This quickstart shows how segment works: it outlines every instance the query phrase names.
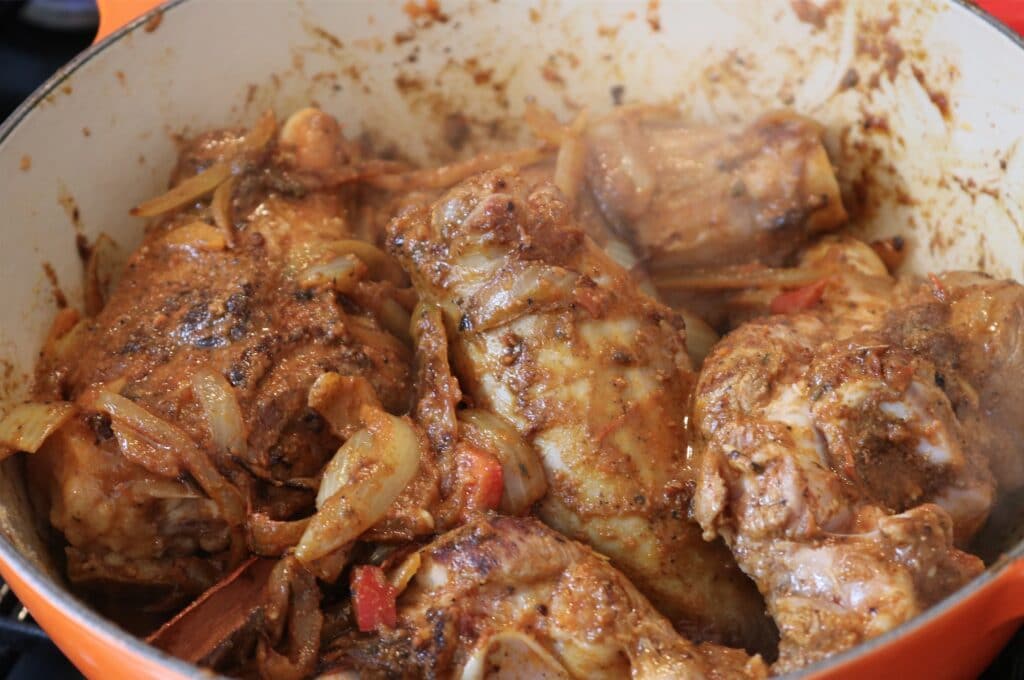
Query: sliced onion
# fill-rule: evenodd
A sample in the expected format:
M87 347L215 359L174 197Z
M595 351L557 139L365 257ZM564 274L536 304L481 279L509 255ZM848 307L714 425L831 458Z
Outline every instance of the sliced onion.
M537 680L568 680L569 674L561 663L532 637L520 631L501 631L480 643L464 664L460 680L512 680L520 678L529 678Z
M232 205L234 189L238 179L233 175L219 185L214 192L211 204L211 211L215 224L223 235L228 248L234 246L234 226Z
M552 145L557 145L561 144L566 133L566 129L558 120L554 113L547 109L541 107L534 101L527 101L523 116L524 122L533 134L540 140Z
M115 242L106 233L101 233L92 245L88 260L85 267L84 298L85 313L90 316L94 316L100 312L109 296L110 292L117 283L124 265L124 260Z
M361 418L367 423L366 435L355 434L338 451L325 468L318 500L318 511L313 517L296 550L296 555L303 563L309 563L347 545L383 518L395 500L417 473L420 456L420 441L411 425L404 420L376 409L366 408ZM324 492L324 488L337 490L329 496Z
M201 221L195 221L170 231L163 239L165 243L173 247L184 247L199 251L208 251L213 252L225 250L227 246L227 242L223 233L218 228Z
M422 562L421 553L417 551L411 554L407 557L396 567L388 573L388 580L395 589L397 594L401 594L405 590L409 583L419 570Z
M316 559L311 562L307 566L318 578L326 583L335 583L342 572L350 561L353 544L347 544L334 551Z
M574 290L580 278L577 273L557 266L530 263L520 268L507 270L481 287L474 297L473 311L470 317L471 327L477 332L498 327L524 314L537 312L574 301Z
M498 459L502 467L504 487L499 508L502 513L518 515L527 513L533 504L546 494L547 484L544 469L535 451L524 441L515 428L501 417L487 411L476 409L466 409L458 413L461 437Z
M369 268L355 255L347 254L333 258L327 262L309 267L299 277L299 283L305 287L313 287L323 285L329 285L339 293L348 293L354 288L356 284L366 276Z
M315 502L317 509L322 509L331 498L345 487L350 481L355 471L362 460L357 452L372 450L373 444L373 437L367 429L361 429L353 434L325 466Z
M47 438L72 417L76 410L75 405L68 402L29 402L15 405L0 421L0 446L9 449L3 457L17 451L37 452Z
M587 147L581 136L582 132L586 127L587 113L585 109L577 117L572 126L572 130L564 136L558 152L553 179L553 183L563 193L571 209L575 207L579 191L584 181L585 165L587 153Z
M233 174L234 161L240 156L250 156L263 152L276 135L276 120L272 111L266 110L239 143L232 158L227 158L210 166L198 174L186 179L163 194L140 204L129 211L132 215L140 217L152 217L163 214L197 200L212 192Z
M155 416L146 409L127 398L104 390L88 390L79 399L80 408L107 413L113 421L130 429L152 445L163 448L177 456L181 463L208 496L215 501L229 525L240 526L244 523L244 507L241 495L219 472L207 457L184 432L175 426Z
M685 309L677 308L685 323L686 350L696 369L702 365L704 359L720 338L717 332L701 318Z
M232 387L220 373L207 368L200 368L192 377L193 394L202 407L213 442L220 450L232 456L244 456L247 440L242 412Z
M314 576L292 557L286 557L280 561L271 574L267 589L269 600L264 611L265 633L260 636L257 648L257 662L261 677L277 680L301 680L312 675L315 670L320 647L320 639L323 626L323 615L319 608L320 590ZM283 654L273 648L286 636Z
M829 271L807 268L779 268L761 267L746 265L728 266L712 269L687 271L682 273L666 267L666 262L652 262L652 279L658 288L664 290L730 290L760 287L780 287L787 288L798 287L815 282L830 275Z
M379 248L368 242L356 239L335 240L329 243L330 250L338 255L353 255L363 262L368 269L370 277L375 280L390 282L397 286L406 286L406 275L396 260Z
M388 297L381 300L378 312L378 318L383 328L408 345L412 346L412 337L410 332L411 316L407 310L393 298Z
M452 186L473 175L507 165L518 167L532 165L550 156L552 152L547 147L521 149L508 152L498 152L484 153L467 160L440 167L415 171L403 174L381 175L367 179L370 184L391 191L408 191L416 189L442 189Z
M278 556L282 555L298 543L307 527L309 522L309 518L292 521L282 521L274 520L264 513L251 513L247 522L248 545L251 551L257 555L266 556Z
M75 356L79 341L83 338L88 325L87 321L80 318L78 311L68 306L58 312L49 330L40 355L44 361L59 362Z
M130 213L135 216L142 217L153 217L170 211L195 201L215 190L217 186L230 177L232 173L231 163L227 161L221 161L210 166L202 172L183 181L165 193L142 203L131 209Z
M277 130L276 116L272 110L266 109L248 131L237 149L239 153L258 153L263 151L274 138Z
M610 237L603 247L606 254L617 264L628 271L632 271L639 263L639 259L631 246L621 239L616 237Z
M200 494L187 486L187 485L176 480L147 477L128 482L125 487L133 496L169 500L196 499L203 498Z
M349 315L347 329L358 343L371 347L377 347L392 351L404 360L411 358L411 351L410 347L391 334L381 329L379 325L371 320L360 315Z
M327 372L318 377L309 391L307 402L308 406L317 412L327 423L332 433L341 439L347 439L363 426L359 413L363 407L383 408L373 387L366 378L359 376L343 376L335 372ZM324 487L321 483L321 494Z
M176 478L182 473L181 462L174 451L153 445L138 435L135 431L119 422L111 422L111 428L117 440L121 454L127 459L153 473L169 478Z

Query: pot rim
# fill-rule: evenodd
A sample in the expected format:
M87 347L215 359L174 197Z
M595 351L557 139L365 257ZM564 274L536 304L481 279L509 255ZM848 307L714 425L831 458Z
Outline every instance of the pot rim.
M26 584L56 607L77 625L91 630L112 644L126 647L130 651L160 663L168 670L187 676L195 675L198 667L170 655L129 633L85 604L69 591L41 571L16 549L6 535L0 532L0 559L23 579ZM1024 538L983 573L951 595L911 620L881 635L783 677L794 678L819 674L871 653L905 635L910 635L947 613L997 580L1013 562L1024 557ZM41 85L0 124L0 152L9 136L39 105L44 99L59 88L62 83L87 63L156 16L176 8L191 0L168 0L113 32L101 41L87 48L61 68ZM944 0L948 4L965 11L972 20L981 21L1024 52L1024 37L968 0Z

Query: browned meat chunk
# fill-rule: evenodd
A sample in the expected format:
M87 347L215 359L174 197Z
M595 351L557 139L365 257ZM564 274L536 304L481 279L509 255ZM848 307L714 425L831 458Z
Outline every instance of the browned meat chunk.
M550 491L538 505L539 516L551 526L606 553L653 603L685 630L762 648L771 646L771 635L760 598L721 546L703 543L699 528L687 519L690 494L684 472L687 434L685 429L692 377L678 320L671 312L639 291L628 273L603 254L578 228L558 190L546 183L533 190L511 171L496 171L468 179L432 205L416 207L395 219L390 228L390 248L410 272L421 299L437 304L445 313L455 371L462 389L476 407L492 411L513 425L542 459Z
M307 192L300 198L273 190L280 169L265 151L236 177L229 197L233 223L219 229L209 201L201 200L151 225L140 248L130 257L120 283L100 313L73 328L73 346L41 363L38 396L78 401L82 414L63 427L30 462L32 477L49 503L49 519L68 541L68 570L74 583L156 586L157 595L193 596L245 556L244 522L246 512L261 512L273 519L289 519L311 512L320 471L340 443L307 401L311 385L325 372L364 377L386 409L404 413L410 401L409 348L383 329L377 313L395 287L390 281L355 281L342 295L334 268L349 236L344 191ZM244 142L224 133L201 138L184 153L177 180L186 182L193 172L233 158Z
M656 269L692 268L751 262L778 263L813 236L835 229L847 219L835 177L821 140L821 130L815 122L788 111L768 113L743 129L687 125L660 109L640 108L621 111L591 125L585 134L590 150L586 176L607 220L636 245Z
M739 651L713 645L695 645L680 636L635 588L600 556L531 519L496 518L479 520L446 534L414 555L415 575L398 602L398 626L379 636L347 634L336 639L325 654L325 667L332 670L358 670L362 677L458 677L637 678L746 678L766 676L764 663Z
M694 420L697 435L694 459L700 473L694 512L709 537L723 536L743 569L759 584L782 635L777 670L788 672L900 625L957 589L984 569L981 560L960 550L986 521L996 492L984 441L974 434L988 417L972 395L971 383L988 374L955 357L984 352L983 337L959 335L957 302L939 300L931 288L914 294L915 283L898 285L866 245L847 241L822 244L808 254L808 266L830 261L845 263L827 279L820 304L807 311L755 320L730 333L707 357L696 389ZM1001 356L985 360L993 366L1013 356L992 346ZM949 275L951 290L961 275Z

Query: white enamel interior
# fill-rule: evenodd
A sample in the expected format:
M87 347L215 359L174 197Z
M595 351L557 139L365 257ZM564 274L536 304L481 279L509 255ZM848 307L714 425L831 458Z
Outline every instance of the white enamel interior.
M1024 55L1018 45L966 8L947 2L839 2L820 31L797 17L787 0L664 1L653 12L645 0L613 2L441 0L448 21L417 28L403 8L408 0L354 1L190 0L170 5L155 31L137 29L94 54L0 140L0 263L5 292L0 310L0 357L11 365L10 377L0 381L0 401L18 398L55 308L42 265L49 262L73 305L79 300L81 269L69 207L74 201L87 238L106 232L127 250L138 242L141 223L126 214L131 205L164 189L176 150L171 133L249 122L267 105L282 115L313 102L341 118L352 136L366 131L379 145L394 144L421 161L451 156L440 135L445 113L462 112L474 121L472 142L478 147L510 145L520 133L515 120L527 95L567 116L579 105L602 111L612 106L611 87L623 84L626 103L673 101L689 118L705 122L746 120L764 110L788 104L822 122L847 197L856 197L859 185L869 187L857 226L871 234L904 234L911 246L908 266L919 271L981 267L994 274L1022 278L1024 257ZM887 134L864 129L866 121L886 121ZM857 87L842 89L852 67L860 77ZM949 100L947 118L930 95ZM894 43L903 54L887 72L885 60L895 56Z

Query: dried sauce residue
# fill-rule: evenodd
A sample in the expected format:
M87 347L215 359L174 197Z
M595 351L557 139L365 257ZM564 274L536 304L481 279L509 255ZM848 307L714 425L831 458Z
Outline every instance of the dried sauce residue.
M661 31L660 8L660 0L648 0L646 11L646 20L652 31L657 32Z
M816 31L824 29L828 17L838 6L838 0L829 0L820 6L811 0L791 0L790 5L797 17L800 21L812 25Z
M124 72L120 70L116 70L114 74L116 78L121 86L126 86L126 77Z
M881 62L881 69L872 75L868 81L869 88L877 88L883 74L887 76L890 82L894 82L900 65L906 56L904 49L889 33L890 29L899 24L899 17L896 12L898 8L893 6L893 14L884 19L879 19L872 22L862 22L859 26L856 45L856 53L868 57L877 62Z
M344 46L343 42L337 37L323 28L316 26L312 26L308 28L313 34L329 43L334 49L342 49Z
M87 262L91 256L93 249L86 236L82 233L78 233L75 240L76 250L83 264Z
M464 114L456 112L445 117L442 127L443 136L446 142L453 150L458 151L462 149L471 136L471 131L468 120Z
M623 104L625 93L625 86L621 84L612 85L609 91L614 106L618 107Z
M8 401L20 391L20 389L28 380L27 376L18 376L15 372L15 366L11 361L4 359L0 359L0 400L4 401Z
M163 11L159 8L144 25L144 31L147 33L153 33L161 25L163 17Z
M415 21L423 20L426 26L434 22L443 23L448 22L448 16L441 11L439 0L425 0L421 5L411 0L403 6L403 10L409 17Z
M68 216L76 232L81 232L81 220L80 211L76 200L65 187L61 185L58 192L58 201Z
M476 58L471 57L465 60L464 65L466 72L472 77L473 81L476 85L484 85L491 81L494 72L494 68L486 68L482 67Z
M558 71L555 65L549 60L541 67L541 76L547 81L557 86L564 87L566 83L565 80Z
M946 94L932 89L926 81L925 74L917 65L912 65L912 72L915 78L928 95L930 99L945 120L949 120L950 116L949 101Z
M400 72L395 78L394 81L396 87L401 93L405 94L416 91L422 91L424 88L424 82L418 78Z
M55 303L59 309L66 308L68 304L67 299L60 287L56 273L49 262L43 262L42 265L45 275L51 286L51 290Z
M27 154L22 154L19 164L19 169L24 172L30 171L32 164L32 160L31 156Z
M856 87L860 80L859 73L855 68L851 67L845 73L840 83L840 89L845 90Z

